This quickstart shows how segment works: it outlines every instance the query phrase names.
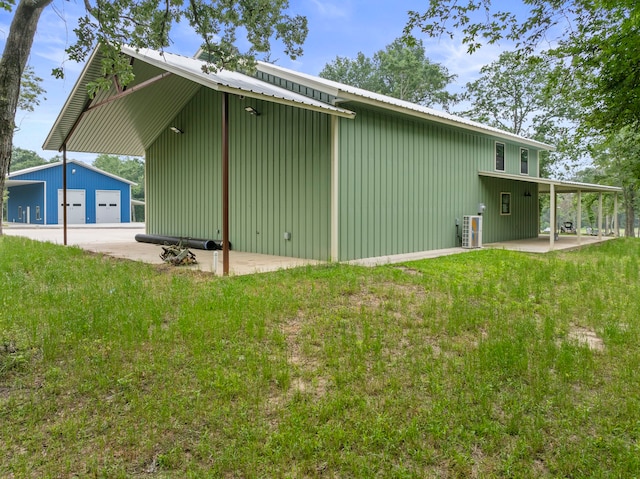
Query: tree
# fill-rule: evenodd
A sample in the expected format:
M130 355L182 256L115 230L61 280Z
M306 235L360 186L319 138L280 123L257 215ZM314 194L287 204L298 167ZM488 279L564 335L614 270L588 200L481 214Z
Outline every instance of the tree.
M518 53L528 54L541 49L557 62L550 79L558 85L568 80L573 84L573 99L580 102L586 112L581 125L587 130L593 128L601 132L616 132L626 126L636 126L640 120L640 21L640 4L633 0L522 0L528 11L523 18L514 13L494 9L491 0L468 0L464 3L453 0L431 0L425 13L411 11L404 31L406 40L410 43L415 42L412 33L416 28L433 37L460 35L469 52L475 51L485 43L492 44L504 40L514 42Z
M12 152L11 171L14 172L24 169L46 164L49 162L33 151L15 147Z
M544 58L537 56L524 56L514 52L503 52L497 61L483 67L480 71L481 76L477 80L467 83L465 96L471 102L472 108L462 114L475 120L506 131L557 146L557 152L543 155L541 159L540 172L542 176L549 176L551 165L559 159L573 158L580 155L575 139L576 119L580 110L576 104L568 101L561 90L555 87L556 83L551 83L547 80L552 73L552 65Z
M185 19L203 40L203 50L211 60L210 68L250 68L257 54L269 52L273 38L282 42L286 54L293 59L302 53L301 45L307 35L307 23L304 17L287 15L288 0L248 0L240 2L217 2L213 0L174 0L162 2L155 0L120 0L116 2L101 0L84 0L86 15L81 18L75 32L77 41L66 50L70 59L82 62L97 44L104 54L104 76L89 88L92 94L99 88L109 88L115 75L123 87L133 79L131 66L124 56L120 55L120 45L125 42L133 47L163 49L170 44L170 31L173 24ZM41 13L53 0L18 0L0 63L0 191L4 191L5 175L9 170L16 113L20 97L21 79L24 73ZM240 52L235 45L238 29L245 35L249 45L247 52ZM17 0L0 0L0 7L11 12ZM62 77L63 69L56 69L55 74Z
M612 134L601 143L592 148L593 152L594 162L603 172L603 177L611 183L622 188L623 205L625 210L625 236L635 236L634 231L636 212L640 198L640 133L629 128L624 128L616 134Z
M105 171L137 183L137 185L131 188L132 199L143 201L145 200L145 182L144 178L145 168L144 162L139 158L121 157L113 155L101 154L93 161L93 166ZM137 220L144 220L144 209L136 215Z
M439 64L431 62L426 56L424 45L419 41L409 47L400 39L396 39L383 50L377 51L371 59L360 52L354 60L342 57L338 57L332 62L326 65L320 73L321 77L426 106L431 106L437 104L447 109L458 100L455 96L446 91L446 87L456 77L449 74L446 68Z

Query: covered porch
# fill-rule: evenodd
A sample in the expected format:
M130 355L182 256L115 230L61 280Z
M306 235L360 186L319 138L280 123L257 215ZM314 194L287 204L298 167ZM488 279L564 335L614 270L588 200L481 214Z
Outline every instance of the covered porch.
M575 248L584 245L613 238L603 235L603 194L612 194L614 199L614 238L618 233L618 193L622 192L621 188L612 186L557 180L496 172L484 171L478 171L479 176L503 179L533 184L537 186L538 194L550 194L550 224L553 230L547 235L540 235L535 238L484 245L490 247L509 245L508 249L513 249L521 251L544 252L560 249ZM576 214L577 222L575 226L576 236L562 236L558 235L557 195L561 193L571 193L577 195L577 210ZM597 236L586 236L582 234L582 193L598 193ZM524 249L519 249L517 244Z
M560 235L556 238L550 238L550 234L543 234L535 238L500 242L484 244L483 247L531 253L546 253L551 251L568 250L576 249L585 246L601 243L615 238L615 236Z

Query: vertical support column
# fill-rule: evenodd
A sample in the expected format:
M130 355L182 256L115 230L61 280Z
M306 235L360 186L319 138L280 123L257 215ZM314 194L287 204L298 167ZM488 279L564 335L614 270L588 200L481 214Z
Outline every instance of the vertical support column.
M63 243L66 247L67 243L67 224L68 226L67 217L67 157L66 142L63 147Z
M598 196L598 218L597 222L598 232L598 239L601 240L602 238L602 223L603 205L603 201L602 192L600 192Z
M223 254L223 276L229 276L229 232L229 156L228 109L228 93L224 92L222 98L222 197L222 217L222 232Z
M338 116L331 116L331 206L331 237L330 252L331 260L336 262L339 261L339 120Z
M577 195L577 223L576 227L577 235L577 242L580 246L582 237L581 232L582 223L581 225L582 213L582 194L581 190L578 190Z
M549 245L550 251L554 250L554 246L556 230L556 199L555 186L552 182L550 185L550 240Z
M618 214L618 196L617 192L615 193L614 194L614 233L615 237L619 237L619 233Z

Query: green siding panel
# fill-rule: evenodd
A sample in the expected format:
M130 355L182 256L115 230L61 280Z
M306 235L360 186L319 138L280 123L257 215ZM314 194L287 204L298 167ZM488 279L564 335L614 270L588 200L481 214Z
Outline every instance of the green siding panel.
M241 251L326 260L330 256L330 118L326 115L267 102L230 97L229 129L230 133L230 239L233 249ZM171 124L183 129L184 135L177 135L169 131L163 133L147 151L148 197L148 233L219 239L222 225L221 190L221 93L202 88ZM257 109L261 116L252 116L243 110L250 105ZM291 232L291 241L284 240L284 232Z
M536 236L537 232L537 211L530 205L536 205L537 189L529 187L533 195L523 203L525 183L511 182L508 191L512 191L514 210L511 217L495 218L499 213L499 192L493 191L502 185L484 184L478 175L478 170L493 170L495 139L434 123L412 119L350 104L349 108L358 113L355 121L340 119L340 164L339 259L344 260L446 248L457 246L455 221L466 215L477 215L478 203L487 204L485 242ZM507 144L506 163L519 166L519 146ZM530 149L530 159L538 157Z
M538 220L539 212L538 190L537 184L517 181L513 181L485 177L481 178L482 189L482 195L487 208L483 221L483 239L484 243L507 241L537 237L539 228ZM500 196L502 192L511 194L511 215L500 215ZM529 192L531 196L524 195Z

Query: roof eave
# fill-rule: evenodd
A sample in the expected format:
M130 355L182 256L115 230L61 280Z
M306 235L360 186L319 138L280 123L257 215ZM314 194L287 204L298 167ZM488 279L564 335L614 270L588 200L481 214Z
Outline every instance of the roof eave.
M345 109L336 107L322 107L294 101L249 90L237 88L210 80L200 75L197 75L172 65L168 62L161 61L144 55L136 51L133 48L122 46L123 52L139 60L173 73L206 87L218 91L225 92L261 100L266 100L271 102L324 113L351 119L355 118L355 113Z
M554 146L509 133L487 128L481 125L474 125L426 112L389 103L344 91L340 91L338 96L343 102L348 101L355 102L386 109L392 111L447 125L506 140L541 150L548 151L556 151Z

